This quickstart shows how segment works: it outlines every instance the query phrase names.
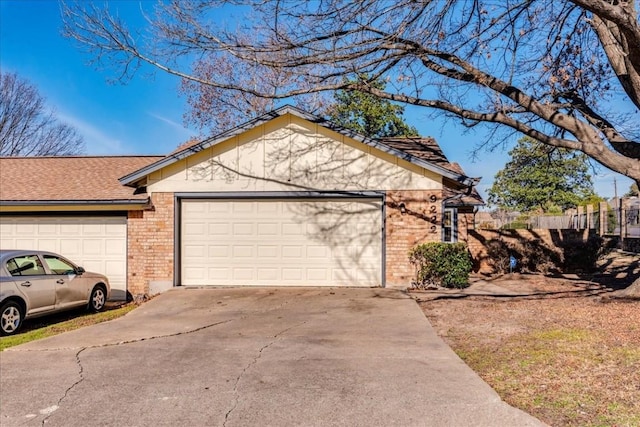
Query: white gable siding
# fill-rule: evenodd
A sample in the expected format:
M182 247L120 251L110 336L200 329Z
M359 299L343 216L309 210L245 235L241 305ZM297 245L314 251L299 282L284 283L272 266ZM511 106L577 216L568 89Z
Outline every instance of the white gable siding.
M340 134L291 115L285 115L188 157L150 175L147 188L148 192L211 191L262 191L351 190L381 190L442 189L441 176Z

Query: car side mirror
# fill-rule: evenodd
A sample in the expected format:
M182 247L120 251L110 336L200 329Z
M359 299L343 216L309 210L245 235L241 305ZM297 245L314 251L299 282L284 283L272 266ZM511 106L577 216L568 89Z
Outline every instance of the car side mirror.
M85 273L85 269L84 268L79 266L79 267L76 268L76 274L80 275L84 273Z

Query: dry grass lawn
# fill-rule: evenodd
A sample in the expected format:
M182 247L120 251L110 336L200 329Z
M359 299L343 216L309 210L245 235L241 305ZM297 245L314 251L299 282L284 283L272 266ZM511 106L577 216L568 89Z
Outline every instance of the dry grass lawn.
M539 295L528 297L505 297L469 296L462 298L429 298L427 294L419 294L420 305L436 330L466 363L497 391L506 402L531 414L552 426L640 426L640 301L619 301L608 299L606 291L602 293L587 291L593 283L562 279L553 279L540 276L517 276L515 280L504 280L504 288L513 290L525 288L541 291Z

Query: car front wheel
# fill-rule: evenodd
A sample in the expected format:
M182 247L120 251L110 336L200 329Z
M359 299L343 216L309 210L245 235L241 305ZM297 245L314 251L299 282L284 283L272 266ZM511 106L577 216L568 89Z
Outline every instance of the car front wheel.
M106 293L105 289L101 286L95 286L92 291L89 302L89 309L92 311L97 312L101 311L104 307L106 303Z
M23 316L21 307L15 302L11 301L3 304L0 310L0 335L11 335L17 333L22 324Z

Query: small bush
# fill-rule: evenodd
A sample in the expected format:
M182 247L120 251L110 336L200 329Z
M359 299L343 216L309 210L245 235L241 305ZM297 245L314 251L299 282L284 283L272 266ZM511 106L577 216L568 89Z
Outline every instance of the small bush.
M419 288L424 288L430 286L442 286L450 288L465 288L469 286L468 280L472 267L472 261L469 253L466 247L463 243L427 243L418 245L411 250L409 254L410 262L416 266L416 278L412 285Z
M510 249L503 240L495 239L491 239L485 244L487 255L487 263L491 268L493 273L503 274L509 271L510 255Z

